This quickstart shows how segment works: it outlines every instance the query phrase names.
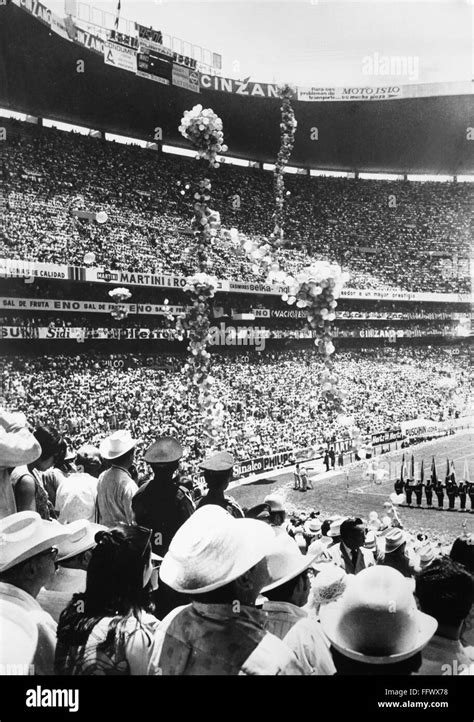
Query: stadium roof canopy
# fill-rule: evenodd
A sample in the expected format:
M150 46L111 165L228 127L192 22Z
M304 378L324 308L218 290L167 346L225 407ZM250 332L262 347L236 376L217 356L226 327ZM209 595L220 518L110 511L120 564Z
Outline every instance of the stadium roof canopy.
M162 128L162 141L170 145L190 147L178 130L183 111L199 103L212 109L223 119L225 138L231 156L269 163L274 162L280 145L280 102L263 83L248 85L202 76L200 93L151 81L134 73L104 64L104 55L52 31L52 26L12 3L1 8L0 37L0 106L26 113L154 142L156 128ZM350 171L443 174L469 174L474 172L474 129L474 96L467 94L381 100L312 102L297 100L293 103L298 124L295 145L290 163L297 167Z

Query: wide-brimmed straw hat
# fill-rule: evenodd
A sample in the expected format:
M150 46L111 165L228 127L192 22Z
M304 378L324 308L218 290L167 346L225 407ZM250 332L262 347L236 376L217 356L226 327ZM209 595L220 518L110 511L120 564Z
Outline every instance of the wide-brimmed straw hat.
M42 519L38 513L31 511L25 511L10 515L0 520L0 572L4 572L22 562L52 547L57 546L69 536L68 528L56 521L47 521Z
M221 587L235 580L258 563L275 548L275 535L270 526L260 521L252 519L236 519L217 505L207 505L198 509L179 529L173 538L161 565L160 574L162 581L176 591L190 595L206 593Z
M112 460L115 458L119 458L136 446L139 440L133 439L129 430L118 430L101 442L99 449L102 458Z
M407 540L406 534L399 528L392 528L385 536L385 553L389 553L394 551L404 544Z
M326 535L327 536L332 538L340 536L340 532L342 523L346 520L346 517L341 516L335 518L331 523L330 527Z
M375 566L363 570L356 575L351 575L344 593L336 603L322 607L320 611L320 619L323 630L333 647L346 657L368 664L393 664L412 657L422 649L436 632L438 622L434 618L418 610L413 592L413 583L399 572L392 568L384 566Z
M268 494L264 499L264 504L268 504L270 512L284 512L285 510L284 501L282 497L276 494Z
M317 555L302 554L296 550L291 552L277 537L274 551L267 556L267 562L269 573L272 581L262 589L262 594L284 584L299 575L311 566Z
M69 536L58 545L58 551L57 562L64 561L80 554L96 546L95 536L97 532L109 529L106 526L81 519L72 522L65 527L69 532Z

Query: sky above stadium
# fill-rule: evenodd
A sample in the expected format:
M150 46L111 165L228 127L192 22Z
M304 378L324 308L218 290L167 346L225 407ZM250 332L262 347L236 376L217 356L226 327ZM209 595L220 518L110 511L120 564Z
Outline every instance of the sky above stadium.
M397 0L368 0L364 2L328 0L289 0L285 2L270 0L213 0L206 2L199 0L121 0L121 16L221 54L223 58L223 76L243 79L248 77L263 82L287 82L303 85L366 85L462 81L473 79L474 0ZM110 13L115 13L118 0L93 0L90 5ZM47 5L63 16L64 0L42 0Z

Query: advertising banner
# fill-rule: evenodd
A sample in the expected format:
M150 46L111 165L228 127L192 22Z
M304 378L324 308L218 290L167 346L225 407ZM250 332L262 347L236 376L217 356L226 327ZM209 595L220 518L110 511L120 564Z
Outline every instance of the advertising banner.
M278 84L259 83L247 79L242 81L229 78L224 78L220 76L213 76L205 74L200 74L200 85L202 89L209 90L213 90L241 95L255 97L278 98Z
M84 267L0 259L0 276L34 276L92 282L120 283L126 285L150 286L166 288L183 288L186 284L186 277L163 274L139 273L93 267ZM385 291L367 289L342 289L341 298L368 300L408 301L450 303L471 303L473 297L469 294L429 292ZM219 280L218 291L235 293L280 296L288 290L285 286L274 284ZM281 314L288 310L274 311ZM297 309L287 309L293 312ZM293 318L294 316L280 316Z
M195 70L173 63L172 70L172 84L179 87L198 93L200 92L199 79L199 74Z
M0 259L0 277L33 277L55 279L68 279L68 266L64 265L35 262L21 261L5 259Z
M116 304L110 302L86 301L80 301L68 299L41 299L10 297L0 297L0 310L29 310L38 311L94 313L109 313L115 308ZM119 304L131 314L156 315L165 315L170 312L174 315L185 312L185 306L176 306L153 304Z
M27 11L45 24L51 25L51 10L37 0L20 0L20 7Z
M105 64L113 66L123 70L126 70L135 74L137 70L137 57L136 52L133 48L118 44L109 40L104 43L104 60Z
M86 30L76 25L76 33L75 40L85 47L94 51L102 55L104 54L104 41L101 37L94 35Z
M71 40L67 31L66 23L65 23L64 19L59 16L53 12L51 12L51 30L55 32L58 35L64 38L64 39Z
M384 100L394 99L402 97L402 90L401 86L380 86L352 87L349 86L345 87L299 87L297 93L297 99L300 101L319 102L323 101Z

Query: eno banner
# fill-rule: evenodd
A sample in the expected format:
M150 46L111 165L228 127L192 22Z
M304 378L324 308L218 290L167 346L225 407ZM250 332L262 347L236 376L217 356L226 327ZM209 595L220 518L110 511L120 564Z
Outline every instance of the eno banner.
M104 60L105 64L110 65L123 70L126 70L135 74L137 69L136 50L130 47L125 47L124 45L113 42L109 40L104 43Z
M10 297L0 297L0 309L5 310L24 310L93 313L109 313L117 306L114 303L93 301L80 301L69 299L41 299ZM185 306L176 306L153 304L120 304L120 306L126 309L129 314L158 315L165 315L170 312L174 315L185 312Z

